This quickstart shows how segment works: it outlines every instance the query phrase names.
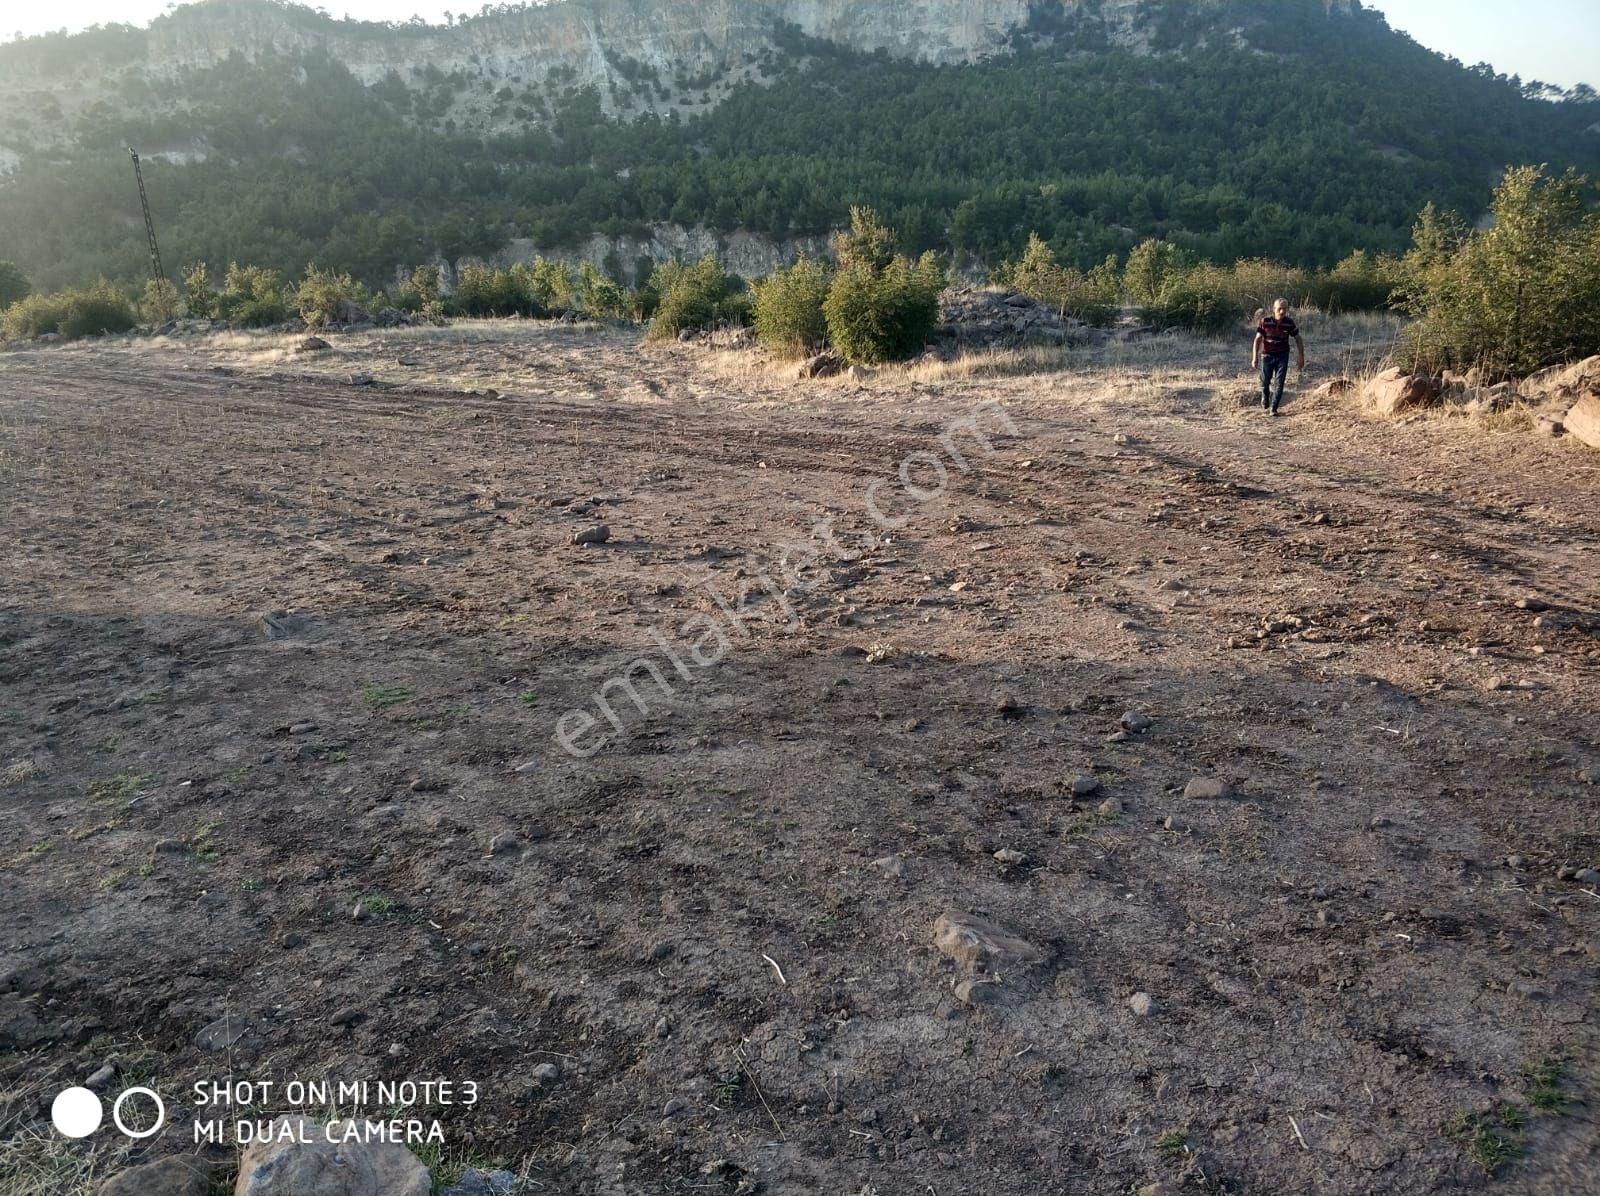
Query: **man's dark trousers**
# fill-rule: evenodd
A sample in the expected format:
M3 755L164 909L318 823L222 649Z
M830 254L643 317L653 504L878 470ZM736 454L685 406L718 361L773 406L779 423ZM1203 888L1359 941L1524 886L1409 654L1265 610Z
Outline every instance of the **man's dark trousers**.
M1261 365L1263 400L1262 405L1264 410L1276 411L1281 401L1289 364L1289 355L1285 353L1280 355L1264 355L1261 360ZM1276 382L1274 389L1274 377Z

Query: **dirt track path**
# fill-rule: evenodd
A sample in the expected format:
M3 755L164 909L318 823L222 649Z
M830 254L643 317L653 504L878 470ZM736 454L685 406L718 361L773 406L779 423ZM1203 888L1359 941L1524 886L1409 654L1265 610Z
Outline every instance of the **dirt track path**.
M503 343L406 343L427 378L480 375L503 394L347 385L350 368L398 382L393 342L341 341L336 364L261 364L220 349L74 349L0 357L0 613L5 935L0 1001L13 1148L37 1098L115 1055L178 1092L199 1076L442 1075L480 1080L484 1104L446 1116L453 1154L511 1159L551 1192L770 1191L1119 1192L1164 1178L1251 1192L1578 1191L1598 1176L1594 1026L1600 898L1557 870L1600 865L1600 747L1600 464L1570 447L1434 421L1393 428L1309 399L1272 424L1243 409L1214 358L1094 361L1058 376L799 387L688 347L643 348L605 336L519 330ZM983 915L1034 942L1043 961L1004 972L996 1004L964 1006L931 929L946 910ZM1476 1116L1520 1153L1491 1181L1443 1127ZM1563 1058L1565 1113L1537 1110L1524 1067ZM596 718L586 759L563 753L553 732L568 710ZM195 1046L195 1033L226 1011L249 1027L224 1055ZM729 642L713 668L683 663L709 625ZM614 534L604 548L573 547L571 532L603 519ZM1193 777L1225 779L1232 798L1185 800ZM1154 720L1148 732L1109 742L1129 708ZM944 434L971 415L991 443ZM1126 1002L1142 990L1160 1011L1141 1019Z

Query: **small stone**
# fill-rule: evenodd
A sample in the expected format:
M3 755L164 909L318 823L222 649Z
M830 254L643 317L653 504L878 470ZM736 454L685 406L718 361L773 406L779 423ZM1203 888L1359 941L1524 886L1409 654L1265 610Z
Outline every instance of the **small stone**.
M993 852L993 857L1003 865L1015 866L1026 862L1027 857L1024 853L1008 848L1003 848Z
M339 1009L330 1016L329 1023L336 1027L352 1025L365 1018L365 1014L360 1008L353 1006L347 1006Z
M995 703L995 708L997 712L1006 717L1015 717L1020 711L1020 707L1015 697L1009 694L997 695Z
M1122 728L1131 734L1141 734L1153 725L1153 720L1143 713L1137 710L1129 710L1122 715L1120 722Z
M904 863L901 857L897 855L887 855L873 861L873 867L889 876L898 878L902 876L904 871Z
M1123 805L1119 798L1112 797L1101 802L1097 807L1097 813L1103 816L1111 817L1119 815L1123 812Z
M1518 609L1533 612L1540 612L1547 609L1547 604L1534 596L1525 596L1518 599L1515 604Z
M1519 870L1524 867L1524 858L1518 854L1512 854L1505 858L1505 866L1510 869L1515 870Z
M533 1070L533 1076L536 1082L542 1085L555 1082L560 1077L560 1068L556 1065L548 1062L537 1065Z
M688 1109L688 1101L681 1097L674 1096L665 1103L662 1110L662 1118L669 1118Z
M331 344L319 336L311 335L299 342L297 349L302 352L313 352L331 349Z
M574 533L572 543L576 545L602 544L608 541L611 535L611 530L607 524L600 523Z
M1127 741L1130 737L1128 732L1123 730L1119 730L1107 736L1106 742L1111 743L1119 743Z
M348 376L348 381L351 385L358 386L367 386L372 385L375 380L373 374L362 372L353 373Z
M529 775L538 771L540 763L536 760L532 760L518 766L514 771L519 774L525 775Z
M1081 775L1074 778L1071 783L1071 792L1076 797L1085 797L1101 790L1101 781L1091 776Z
M669 1038L671 1031L671 1024L668 1018L664 1016L657 1020L655 1024L655 1032L657 1037L661 1039Z
M1587 886L1600 885L1600 870L1590 867L1585 867L1576 872L1574 879L1578 884Z
M1149 993L1141 991L1133 994L1129 998L1127 1003L1130 1010L1135 1016L1142 1018L1149 1017L1158 1012L1158 1005Z
M446 788L446 783L441 779L430 777L419 777L409 782L408 790L414 793L427 793L440 791Z
M969 978L961 981L955 986L954 993L958 1000L969 1006L976 1006L994 1004L1000 997L1000 985L994 981L982 978Z
M308 721L301 721L290 725L289 732L292 735L302 735L314 732L318 729L318 725L314 722Z
M1184 834L1188 833L1191 829L1190 824L1174 816L1168 816L1163 820L1163 825L1165 829L1173 833Z
M174 854L174 855L187 853L188 848L182 841L172 838L166 838L158 841L153 848L153 855Z
M510 831L502 831L494 836L489 842L489 852L494 855L507 854L519 851L521 844L516 835Z
M654 961L664 960L673 954L675 946L668 940L659 940L653 944L650 953L650 958Z
M969 973L990 973L1012 965L1040 962L1045 956L1032 944L997 925L969 915L947 912L939 917L935 923L933 939L935 947Z
M1547 993L1538 985L1531 981L1518 979L1507 984L1507 990L1508 994L1523 1000L1529 1000L1538 1001L1547 999Z
M220 1052L232 1046L242 1038L246 1031L246 1023L243 1017L235 1014L226 1014L201 1029L194 1037L194 1045L200 1050L210 1052Z
M878 1122L879 1115L877 1110L869 1108L859 1111L855 1116L855 1120L860 1124L869 1125Z
M101 1092L108 1088L114 1082L116 1074L116 1064L112 1061L108 1061L103 1064L85 1080L84 1086L95 1092Z
M1369 825L1369 829L1382 829L1394 826L1392 820L1385 816L1377 815L1370 820Z
M1589 785L1600 785L1600 767L1592 767L1581 770L1578 775L1579 782Z
M1193 778L1187 784L1184 791L1184 798L1192 800L1202 800L1223 799L1231 796L1231 790L1226 782L1218 778Z
M406 1047L400 1043L396 1042L390 1044L387 1053L392 1058L403 1058L409 1053Z

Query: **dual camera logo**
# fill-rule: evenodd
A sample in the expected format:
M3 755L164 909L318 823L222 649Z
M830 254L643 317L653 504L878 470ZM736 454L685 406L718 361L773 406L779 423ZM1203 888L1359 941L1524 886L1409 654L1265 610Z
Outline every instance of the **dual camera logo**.
M51 1118L57 1131L67 1138L82 1139L92 1135L104 1121L104 1107L100 1096L87 1087L75 1086L62 1090L52 1101ZM159 1095L149 1087L135 1086L125 1090L115 1100L112 1107L112 1119L117 1129L129 1138L142 1139L150 1137L160 1130L165 1121L165 1107ZM154 1105L154 1124L144 1125L142 1116L137 1123L130 1124L130 1119L141 1114L146 1100Z

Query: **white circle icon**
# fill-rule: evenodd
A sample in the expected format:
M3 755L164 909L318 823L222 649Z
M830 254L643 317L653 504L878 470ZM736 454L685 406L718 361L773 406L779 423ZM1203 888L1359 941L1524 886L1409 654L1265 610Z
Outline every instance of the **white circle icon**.
M134 1139L148 1138L160 1130L165 1120L165 1110L163 1102L157 1093L148 1087L137 1086L129 1088L119 1095L113 1106L113 1120L118 1129L127 1136ZM148 1096L155 1104L156 1114L153 1124L142 1130L131 1129L123 1120L122 1113L123 1104L129 1097L136 1095Z
M59 1133L68 1138L79 1139L87 1137L98 1129L103 1119L103 1107L99 1096L87 1087L75 1086L63 1090L54 1098L51 1108L52 1122Z

